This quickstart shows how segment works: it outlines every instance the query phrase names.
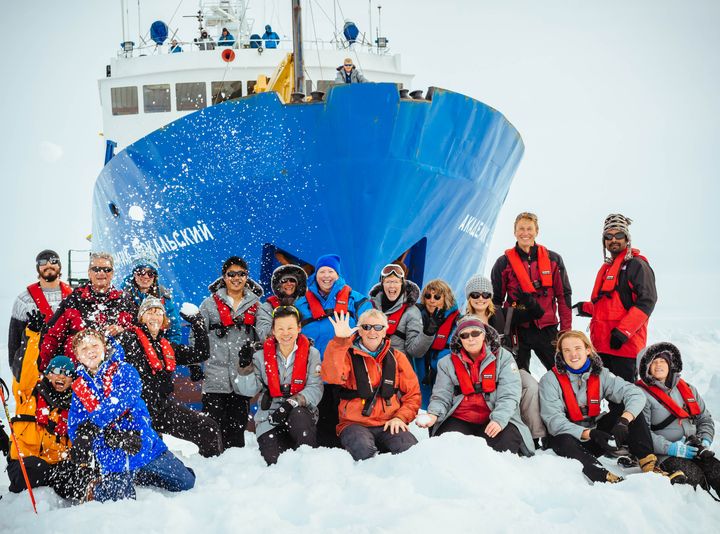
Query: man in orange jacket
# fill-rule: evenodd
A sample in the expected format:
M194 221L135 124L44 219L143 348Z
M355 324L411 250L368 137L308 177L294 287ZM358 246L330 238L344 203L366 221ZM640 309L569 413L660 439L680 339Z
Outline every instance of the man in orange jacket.
M367 459L379 452L401 453L418 443L407 427L416 416L421 404L421 395L418 380L408 359L402 352L392 349L386 335L388 323L386 315L378 310L373 309L364 312L359 319L357 328L351 328L348 315L342 312L330 320L334 328L335 337L327 344L322 365L321 376L327 383L340 385L339 423L337 429L342 446L357 460Z

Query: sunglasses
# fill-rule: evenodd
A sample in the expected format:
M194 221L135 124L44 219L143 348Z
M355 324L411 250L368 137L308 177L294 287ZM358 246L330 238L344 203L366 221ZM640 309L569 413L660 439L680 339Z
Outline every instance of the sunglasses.
M59 367L53 367L55 368L51 368L47 369L46 374L50 374L63 375L68 377L72 377L74 373L71 371L65 368Z
M158 275L157 274L153 269L145 268L141 268L134 270L134 274L140 276L147 276L153 278Z
M299 311L296 307L292 306L279 306L273 310L272 314L273 318L279 311L283 311L286 310L294 313L299 319L300 315Z
M614 234L610 233L604 233L603 236L604 240L608 241L615 240L621 241L626 239L626 233L622 232L619 232Z
M385 325L379 324L369 325L371 324L361 324L363 325L359 325L359 327L366 331L374 330L379 332L386 328Z
M345 67L351 67L354 65L352 64L344 64Z
M473 330L469 332L464 332L459 334L459 338L463 340L465 340L471 337L475 338L480 336L481 335L485 333L480 330Z
M37 261L37 266L39 267L47 265L48 263L52 265L56 265L60 263L60 259L56 257L52 257L54 258L45 259L41 259Z
M226 271L225 276L232 279L238 277L245 278L249 275L247 271Z
M113 272L113 268L111 267L104 267L94 266L90 268L91 271L95 273L101 273L99 272L109 273Z
M291 278L287 277L289 278L283 278L280 280L280 284L293 283L297 284L297 280L293 279L295 278Z
M396 264L388 264L382 269L381 273L381 277L386 277L392 275L394 275L400 278L404 278L405 275L402 267Z
M490 299L492 296L492 294L488 292L472 292L469 294L469 298L473 299L477 299L482 297L484 299Z
M440 301L443 297L443 295L426 293L424 295L425 300L431 300Z

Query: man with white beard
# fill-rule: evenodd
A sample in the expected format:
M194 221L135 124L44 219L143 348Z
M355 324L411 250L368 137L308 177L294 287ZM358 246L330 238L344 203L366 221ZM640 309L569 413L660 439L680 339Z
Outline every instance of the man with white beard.
M25 329L28 322L28 315L34 311L39 310L47 324L62 301L72 292L72 288L67 284L61 281L61 270L62 266L59 255L55 251L47 249L40 252L36 257L36 268L38 281L29 285L15 300L11 314L8 337L8 357L11 368L15 354L22 344Z

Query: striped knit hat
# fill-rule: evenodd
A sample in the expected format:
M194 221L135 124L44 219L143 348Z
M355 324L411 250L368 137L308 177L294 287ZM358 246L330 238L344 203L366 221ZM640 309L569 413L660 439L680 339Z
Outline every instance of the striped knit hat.
M629 231L629 227L632 222L630 218L620 214L610 214L605 219L603 229L603 236L606 232L615 230L623 232L626 235L628 244L627 243L626 259L632 259L631 240L631 236ZM606 254L605 239L601 237L602 240L603 254L604 261L609 263L612 262L612 257L608 258Z

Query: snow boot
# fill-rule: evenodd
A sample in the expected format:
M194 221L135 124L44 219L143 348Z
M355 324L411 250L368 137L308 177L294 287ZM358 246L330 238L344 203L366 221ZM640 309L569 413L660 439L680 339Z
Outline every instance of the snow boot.
M677 470L670 472L665 471L657 465L657 458L654 454L650 454L645 457L638 460L641 470L645 473L653 472L669 478L672 485L673 484L683 484L687 482L687 478L684 472L680 470Z
M618 483L624 481L624 478L609 471L608 471L606 475L606 479L605 482L615 484L613 483Z

